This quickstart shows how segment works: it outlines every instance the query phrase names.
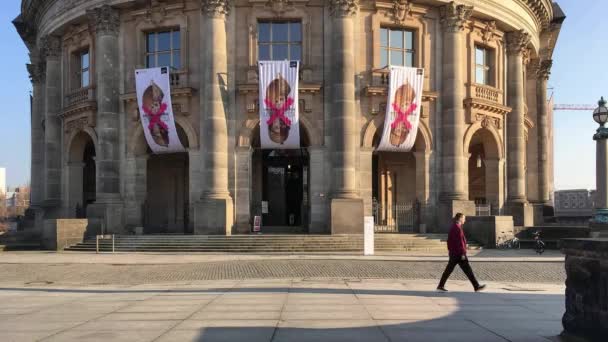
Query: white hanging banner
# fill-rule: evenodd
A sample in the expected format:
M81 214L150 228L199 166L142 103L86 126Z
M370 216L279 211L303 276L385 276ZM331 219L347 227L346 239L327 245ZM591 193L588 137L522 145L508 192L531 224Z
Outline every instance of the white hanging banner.
M299 115L298 108L298 77L299 61L259 61L259 96L261 149L300 149Z
M168 67L158 67L160 68L139 69L135 71L136 89L140 118L146 140L151 150L156 154L165 153L184 152L185 149L179 140L175 124L170 92L170 71Z
M418 128L423 89L424 73L424 69L398 66L390 66L390 83L382 138L376 150L383 151L407 152L411 150L415 142Z

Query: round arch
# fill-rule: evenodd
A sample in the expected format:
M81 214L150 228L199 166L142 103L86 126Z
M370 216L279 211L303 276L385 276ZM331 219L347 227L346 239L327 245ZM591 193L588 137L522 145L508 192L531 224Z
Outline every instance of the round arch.
M385 113L377 116L367 124L364 130L363 135L361 146L363 147L372 148L374 147L374 138L377 132L383 128L384 123ZM423 120L419 120L418 133L423 138L420 140L417 136L416 143L417 145L421 140L424 144L421 148L422 151L430 152L433 148L432 135L428 126Z
M199 147L198 140L198 136L190 121L182 117L175 116L176 129L178 130L178 135L182 138L186 137L187 149L196 149ZM145 155L147 152L148 146L145 140L143 128L141 124L138 124L135 132L129 140L128 156L132 157ZM184 135L179 134L181 129Z
M473 138L476 134L482 134L483 143L486 157L489 157L497 159L503 159L503 142L501 137L493 125L488 124L484 126L481 122L477 122L469 126L465 133L463 143L464 155L468 155L471 142Z
M98 149L98 144L97 135L94 129L90 127L86 127L81 130L73 131L68 137L68 142L66 153L68 157L68 162L81 162L86 146L86 140L90 139L93 143L94 148L96 152Z
M239 133L239 136L237 142L237 147L250 147L256 139L255 134L259 134L259 118L255 118L253 119L249 119L244 121ZM321 139L321 135L316 135L314 134L316 127L306 118L300 115L299 120L300 124L308 140L309 146L321 146L322 142Z

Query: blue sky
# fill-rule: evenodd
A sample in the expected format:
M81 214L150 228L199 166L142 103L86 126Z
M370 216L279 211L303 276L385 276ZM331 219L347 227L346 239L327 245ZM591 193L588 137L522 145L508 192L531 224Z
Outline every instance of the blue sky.
M608 30L603 23L608 11L608 0L563 0L559 2L568 17L563 27L554 56L554 63L549 83L554 89L555 103L572 103L591 104L596 103L600 96L608 96L608 66L605 59L608 54L607 34ZM3 81L0 85L0 102L4 108L0 114L0 167L7 167L7 184L12 187L29 181L30 134L29 97L31 86L25 66L28 60L28 53L11 23L19 12L20 0L3 0L0 9L0 39L2 50L0 54L0 63L3 67ZM581 111L557 111L555 115L555 189L584 188L595 188L595 146L592 136L597 126L593 121L589 112Z

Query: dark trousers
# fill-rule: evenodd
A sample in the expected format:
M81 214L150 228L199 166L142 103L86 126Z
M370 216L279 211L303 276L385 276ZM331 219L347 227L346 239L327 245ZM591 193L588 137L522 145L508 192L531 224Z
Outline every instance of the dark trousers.
M475 277L468 261L468 258L465 256L464 260L462 260L462 256L450 256L449 261L442 276L438 287L444 287L449 277L457 264L459 265L475 289L479 288L479 284Z

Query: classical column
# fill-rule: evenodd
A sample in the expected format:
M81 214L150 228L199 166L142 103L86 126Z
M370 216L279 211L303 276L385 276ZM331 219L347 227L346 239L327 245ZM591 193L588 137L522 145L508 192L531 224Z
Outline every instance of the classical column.
M452 2L440 8L441 20L443 31L443 72L441 101L443 109L442 118L442 163L441 180L442 184L440 196L441 202L438 223L442 230L448 229L452 218L458 211L468 215L474 214L474 203L468 200L467 173L467 159L464 153L463 139L465 130L465 113L464 102L466 95L465 87L467 67L467 57L465 40L465 24L472 14L473 6L458 5Z
M200 58L201 81L200 86L201 94L200 98L202 111L201 128L200 133L201 149L204 166L203 177L205 181L201 200L195 213L195 234L231 234L234 219L233 204L228 188L228 157L227 104L224 98L227 92L227 57L226 18L229 14L231 5L229 0L201 0L202 18L200 28L201 45Z
M331 116L332 114L333 176L333 189L331 205L331 226L332 234L363 234L363 202L359 196L356 180L358 136L357 127L358 114L355 105L355 91L354 26L354 20L359 10L359 0L329 0L329 8L332 19L333 40L332 89L333 102Z
M431 152L425 151L419 151L413 153L415 158L416 164L415 172L416 176L416 197L419 202L423 205L427 204L430 194L430 160Z
M30 192L30 208L39 207L43 205L45 188L44 184L45 172L45 137L44 126L45 102L45 62L33 57L32 63L27 65L28 72L29 72L33 90L32 95L31 122L31 163Z
M542 60L537 75L536 93L537 105L538 150L538 172L539 200L545 205L550 205L549 156L549 140L548 113L547 90L547 83L550 75L550 71L552 64L552 60Z
M372 186L373 178L373 147L361 147L359 153L359 182L360 194L363 200L364 206L364 212L365 216L372 216L372 207L373 185Z
M251 165L253 149L249 146L240 146L236 148L236 160L235 164L236 172L235 207L236 225L235 223L236 232L241 233L249 233L251 229L252 216L251 209L251 182L252 170Z
M507 33L507 50L508 54L507 73L507 101L512 110L507 117L507 212L513 216L515 226L522 226L532 224L532 208L527 205L526 190L525 185L526 181L525 166L526 148L524 139L525 95L525 88L523 55L530 41L530 35L522 30Z
M56 211L60 208L61 182L61 123L59 116L62 107L61 98L62 94L61 89L61 64L60 60L61 50L61 42L58 36L47 35L41 39L42 52L46 60L46 66L45 87L44 91L45 97L44 138L44 143L45 149L44 156L44 178L45 190L44 203L47 208L46 213L46 218L53 218L60 214Z
M91 31L95 32L95 71L97 110L96 117L96 129L98 141L96 155L96 204L91 210L93 215L103 219L108 232L118 232L122 227L120 184L119 130L120 125L119 114L119 69L118 36L120 24L118 11L107 4L103 6L87 11Z

